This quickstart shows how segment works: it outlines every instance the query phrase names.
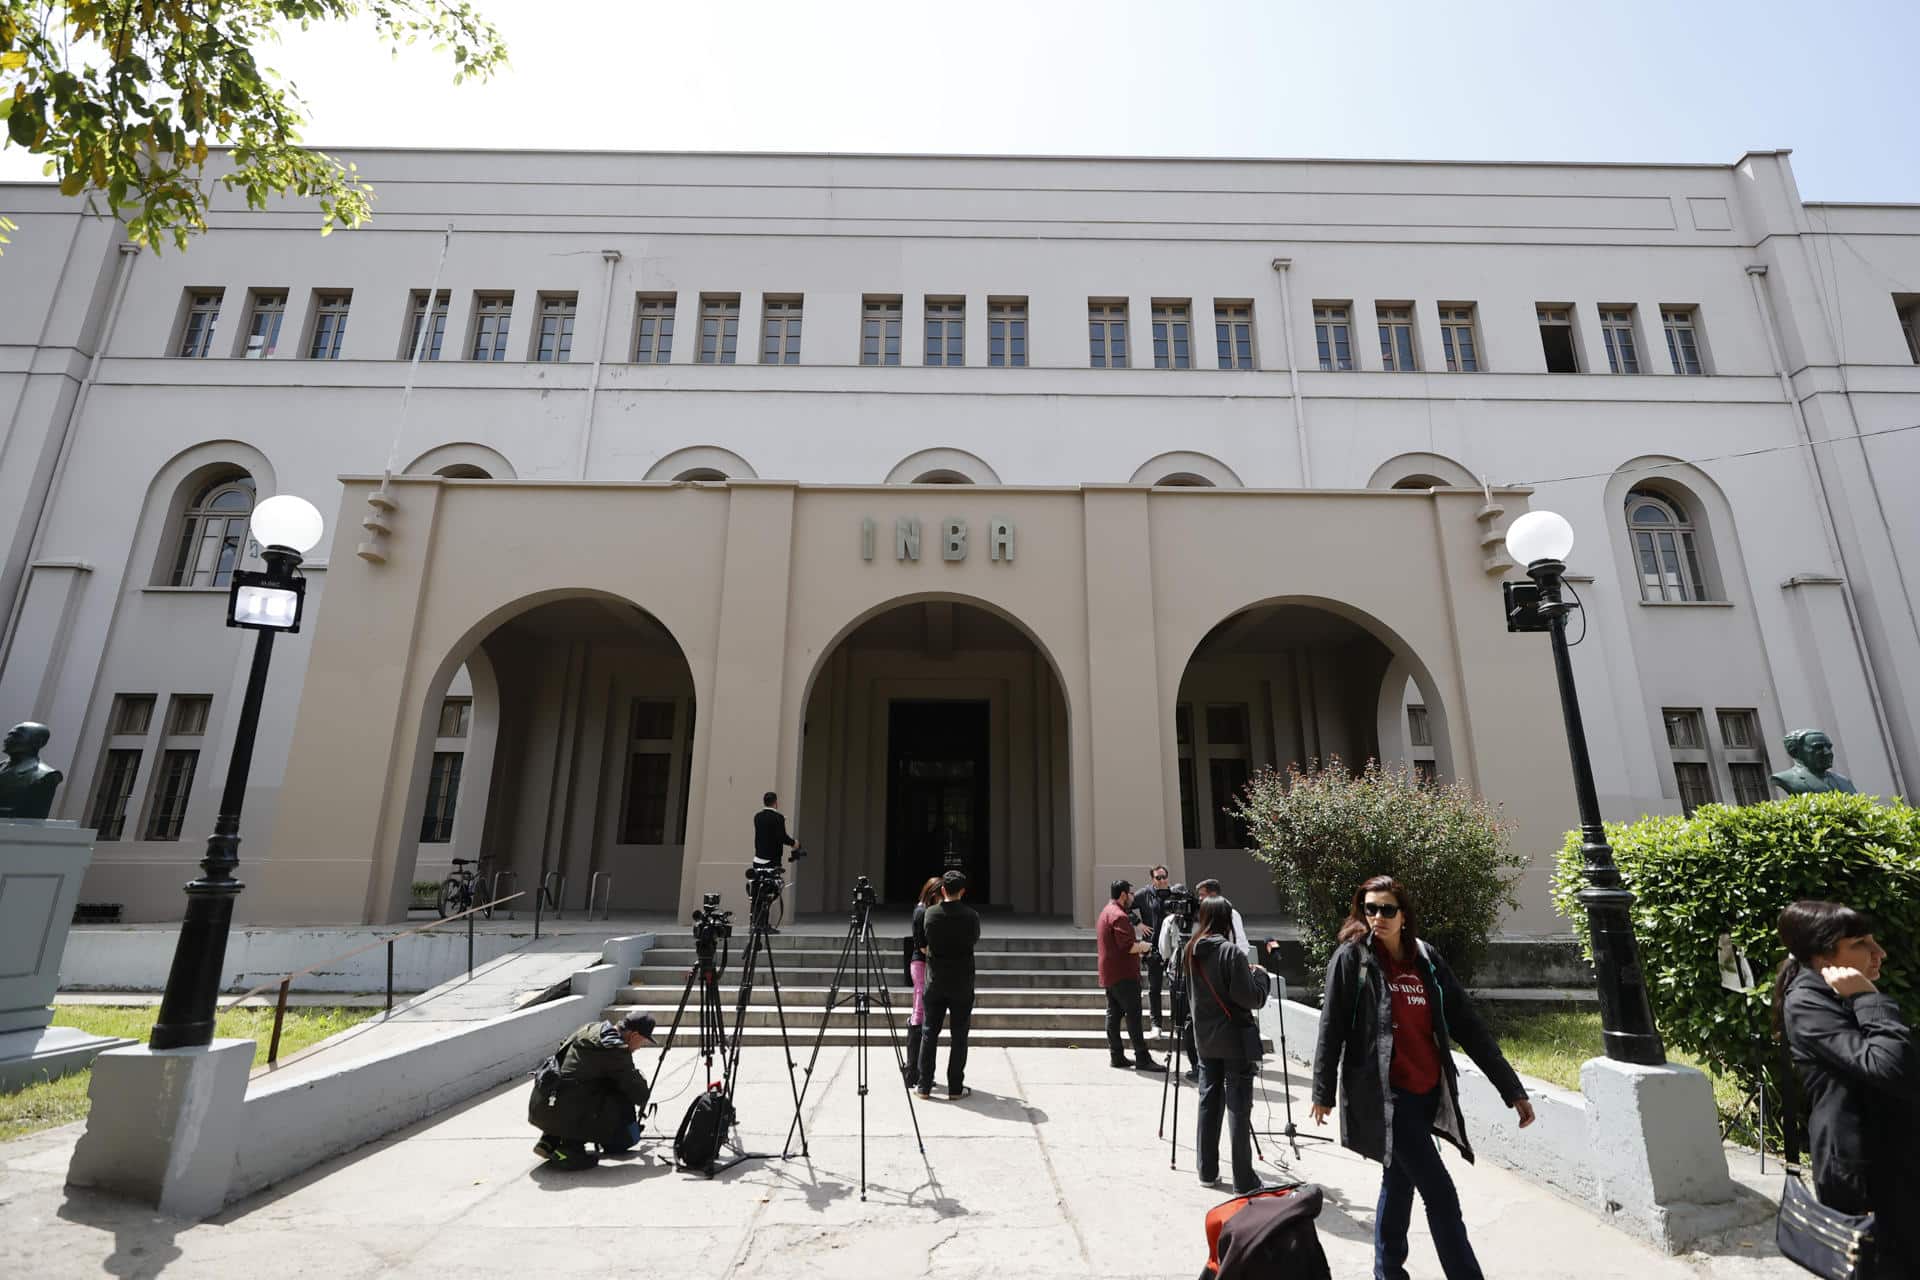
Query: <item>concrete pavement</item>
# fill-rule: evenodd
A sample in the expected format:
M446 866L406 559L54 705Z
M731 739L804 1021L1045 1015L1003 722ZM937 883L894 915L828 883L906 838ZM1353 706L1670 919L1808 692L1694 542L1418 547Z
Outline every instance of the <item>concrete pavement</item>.
M259 1194L206 1223L181 1223L62 1187L78 1125L0 1146L0 1275L41 1277L152 1276L581 1276L625 1274L795 1278L822 1277L1194 1277L1204 1260L1203 1213L1223 1196L1196 1183L1191 1146L1194 1093L1181 1094L1178 1170L1168 1170L1169 1145L1154 1138L1163 1078L1111 1070L1100 1051L979 1049L971 1056L969 1100L915 1104L927 1156L917 1152L907 1102L883 1047L872 1055L867 1111L869 1199L860 1201L860 1110L854 1049L824 1049L804 1108L811 1157L745 1163L711 1181L673 1171L665 1141L645 1140L637 1154L573 1176L537 1168L524 1118L526 1086L516 1082ZM1610 1280L1785 1280L1800 1273L1771 1252L1769 1223L1687 1258L1666 1258L1512 1173L1448 1157L1489 1280L1566 1276ZM1371 1275L1371 1226L1379 1169L1331 1145L1303 1148L1295 1173L1327 1189L1319 1233L1336 1277ZM779 1050L749 1050L743 1063L739 1105L750 1149L780 1150L793 1110ZM705 1078L691 1050L675 1048L655 1089L661 1112L649 1131L671 1131ZM1256 1127L1278 1129L1283 1123L1277 1076L1255 1100ZM1418 1213L1411 1266L1416 1278L1440 1275ZM1296 1080L1296 1113L1305 1120L1304 1093ZM641 1067L652 1076L657 1054L641 1054Z

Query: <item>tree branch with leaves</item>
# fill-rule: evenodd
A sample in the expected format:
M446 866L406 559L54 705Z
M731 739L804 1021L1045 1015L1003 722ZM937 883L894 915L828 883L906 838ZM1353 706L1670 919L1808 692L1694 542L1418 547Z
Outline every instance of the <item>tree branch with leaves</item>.
M260 210L275 196L313 200L321 212L321 231L358 226L370 218L372 193L353 167L299 144L307 108L294 87L258 61L257 53L288 29L307 30L319 24L369 19L378 38L395 49L425 41L452 59L455 83L492 76L507 60L498 31L462 0L0 0L0 144L47 157L45 170L68 196L87 196L90 207L124 221L130 240L157 250L165 239L184 249L191 235L204 231L214 188L206 167L212 147L229 148L218 182Z

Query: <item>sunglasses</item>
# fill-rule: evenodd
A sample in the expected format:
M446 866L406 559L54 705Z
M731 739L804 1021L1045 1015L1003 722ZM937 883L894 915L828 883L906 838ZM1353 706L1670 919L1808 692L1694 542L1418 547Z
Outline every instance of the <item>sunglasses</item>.
M1386 919L1392 919L1400 913L1400 908L1397 904L1366 902L1362 904L1364 913L1368 916L1379 916Z

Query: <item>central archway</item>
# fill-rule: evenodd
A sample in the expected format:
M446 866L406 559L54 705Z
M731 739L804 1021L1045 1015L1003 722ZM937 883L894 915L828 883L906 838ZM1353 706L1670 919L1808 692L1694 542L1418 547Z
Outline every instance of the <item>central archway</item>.
M957 595L894 600L848 625L815 666L806 698L800 753L800 840L816 855L800 874L799 907L810 912L842 908L857 876L868 875L885 903L909 904L925 880L953 867L968 873L973 904L1038 916L1071 913L1072 833L1069 717L1064 689L1053 660L1019 622L981 601Z

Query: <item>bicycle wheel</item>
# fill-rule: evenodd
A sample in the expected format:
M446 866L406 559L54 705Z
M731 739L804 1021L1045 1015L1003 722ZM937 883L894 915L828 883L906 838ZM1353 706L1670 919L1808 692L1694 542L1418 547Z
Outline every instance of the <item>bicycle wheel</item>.
M458 876L449 876L441 886L436 905L439 917L445 918L462 910L464 894L463 883Z
M784 922L784 895L778 895L773 898L768 907L767 914L768 925L778 929Z

